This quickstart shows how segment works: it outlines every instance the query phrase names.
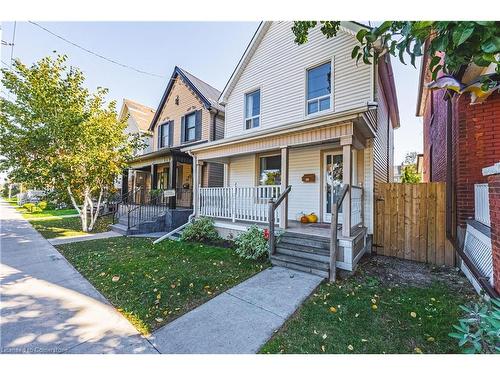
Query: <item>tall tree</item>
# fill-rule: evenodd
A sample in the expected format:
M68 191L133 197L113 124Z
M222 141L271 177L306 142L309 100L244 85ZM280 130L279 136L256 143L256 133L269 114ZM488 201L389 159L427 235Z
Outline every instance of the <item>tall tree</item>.
M2 84L12 95L14 99L0 98L0 154L4 157L0 162L0 170L9 170L9 175L17 182L24 182L36 187L51 190L60 196L67 195L80 216L83 231L92 231L103 203L103 196L126 165L127 158L131 158L134 148L140 147L139 140L123 134L127 122L118 120L114 101L105 105L106 88L98 88L95 93L90 93L84 86L84 75L79 69L66 66L66 56L60 56L56 58L46 57L29 67L17 60L14 64L12 70L2 69Z
M416 57L421 56L425 51L431 55L430 68L434 79L436 79L438 72L442 71L447 74L457 73L461 66L466 65L472 62L479 66L486 67L492 64L496 64L496 72L500 74L500 61L498 57L500 50L500 22L496 21L386 21L377 27L371 28L362 28L356 35L359 44L352 49L352 57L359 61L360 59L366 64L371 64L372 57L376 62L380 55L387 52L394 56L399 58L402 63L406 64L405 57L410 58L411 64L415 66ZM318 21L295 21L292 30L295 36L295 43L302 44L307 42L309 30L317 25ZM340 21L319 21L321 32L328 38L335 36L341 25ZM483 91L499 84L496 79L486 78L483 84ZM428 44L428 51L423 50L426 40Z

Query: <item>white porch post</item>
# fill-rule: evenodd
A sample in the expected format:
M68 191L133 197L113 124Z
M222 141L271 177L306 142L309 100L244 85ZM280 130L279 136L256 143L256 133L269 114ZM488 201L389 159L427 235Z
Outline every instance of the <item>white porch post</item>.
M203 162L199 162L197 157L193 156L194 173L193 174L193 212L196 218L199 216L200 206L199 208L200 202L200 192L199 188L201 187L201 173Z
M281 150L281 193L283 193L287 187L289 178L288 163L288 157L289 151L288 147L283 147ZM286 197L280 206L280 220L279 227L285 229L288 225L288 197Z
M226 187L230 187L229 182L230 166L229 162L227 162L223 164L223 186Z
M343 149L343 183L346 184L352 185L352 139L351 135L346 137L342 137L340 143ZM342 205L343 214L342 235L345 236L350 236L351 232L351 199L350 188L347 192Z

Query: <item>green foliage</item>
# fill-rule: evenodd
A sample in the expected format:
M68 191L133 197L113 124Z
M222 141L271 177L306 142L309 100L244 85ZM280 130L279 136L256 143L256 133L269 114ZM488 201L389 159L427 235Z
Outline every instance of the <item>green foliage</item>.
M33 213L36 207L37 206L33 203L26 203L23 205L23 209L24 207L28 212Z
M213 219L206 217L200 217L195 220L184 229L181 234L181 241L189 242L210 243L214 243L219 241L220 237L218 233L215 228Z
M468 306L460 306L466 313L465 317L459 320L459 325L453 325L455 332L450 333L449 336L458 340L458 344L462 349L464 353L495 353L500 354L500 299L493 299L488 302L474 303Z
M241 257L245 259L260 259L265 258L268 254L268 242L264 235L264 231L257 226L253 224L247 231L240 234L235 240L235 250L237 254Z
M416 57L423 56L425 43L428 42L428 52L432 57L430 67L434 80L440 70L448 74L456 73L462 66L473 62L479 66L488 66L492 63L496 65L496 71L500 74L500 62L496 56L500 51L500 22L496 21L385 21L380 26L373 28L362 28L356 35L359 45L355 46L351 56L357 61L361 60L366 64L370 64L383 53L387 52L400 59L401 63L406 64L405 56L410 58L410 63L415 66ZM314 21L295 21L292 30L295 36L295 43L302 44L307 42L309 30L318 24ZM327 38L337 35L340 25L340 21L321 21L322 26L321 31ZM444 53L443 57L435 54Z
M416 167L413 163L409 165L404 165L402 166L401 183L417 183L421 182L421 178L416 169Z
M131 156L138 141L123 132L127 122L117 120L115 101L105 105L107 89L98 88L94 94L84 87L85 77L79 69L65 66L66 56L59 56L56 58L46 57L29 67L18 60L14 63L12 70L2 69L2 83L14 99L0 97L0 154L5 157L0 160L0 170L9 170L9 175L18 183L28 182L32 187L55 191L63 200L69 199L77 210L82 206L81 213L83 231L91 230L97 218L98 207L93 207L94 200L100 202L101 195L111 187ZM90 216L90 224L87 224L87 211L96 213Z

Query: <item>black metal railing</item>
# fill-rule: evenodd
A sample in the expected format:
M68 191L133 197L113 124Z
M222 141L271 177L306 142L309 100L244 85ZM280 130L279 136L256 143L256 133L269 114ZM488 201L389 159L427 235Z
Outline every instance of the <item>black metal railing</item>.
M126 218L126 222L128 229L134 228L141 223L147 221L151 221L165 213L170 208L178 207L191 208L193 203L193 193L191 189L180 188L174 189L157 189L147 190L141 187L137 188L123 195L121 200L117 206L116 213L112 222L116 222L116 218Z

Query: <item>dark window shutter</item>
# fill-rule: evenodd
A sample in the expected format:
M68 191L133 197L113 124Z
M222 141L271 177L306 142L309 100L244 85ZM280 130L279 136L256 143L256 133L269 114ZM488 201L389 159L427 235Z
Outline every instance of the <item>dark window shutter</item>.
M202 125L201 120L202 114L202 110L198 110L197 112L196 110L195 121L196 127L195 134L195 138L196 140L200 140L201 138L201 131Z
M169 123L169 136L168 143L169 141L169 146L172 146L173 144L173 138L174 126L174 122L172 119Z
M158 127L158 149L162 148L163 147L162 143L162 139L163 127L164 126L160 125Z
M182 116L181 119L181 143L184 143L185 141L185 116Z

